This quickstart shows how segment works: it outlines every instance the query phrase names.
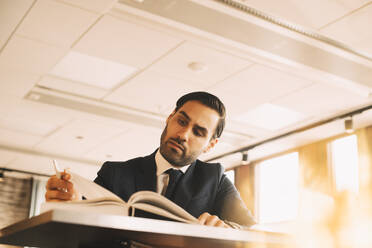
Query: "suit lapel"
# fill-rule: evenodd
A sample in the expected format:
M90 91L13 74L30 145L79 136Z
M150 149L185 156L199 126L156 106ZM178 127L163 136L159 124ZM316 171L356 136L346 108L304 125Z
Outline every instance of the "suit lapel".
M156 192L156 171L155 156L156 150L154 153L148 156L144 157L138 167L138 173L136 173L136 191L152 191Z

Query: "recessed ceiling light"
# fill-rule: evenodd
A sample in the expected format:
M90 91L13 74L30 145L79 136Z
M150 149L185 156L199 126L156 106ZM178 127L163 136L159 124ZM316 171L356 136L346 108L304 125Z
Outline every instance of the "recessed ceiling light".
M235 118L237 120L257 127L274 131L285 127L295 123L306 118L304 114L296 112L286 108L276 105L266 103L268 104L263 104Z
M121 82L126 78L133 74L138 69L133 67L126 65L79 53L77 52L71 51L51 70L50 74L61 78L68 79L79 82L106 89L111 89L117 85Z
M207 69L207 68L206 64L205 64L201 62L192 62L188 64L188 68L194 72L199 72L206 71Z

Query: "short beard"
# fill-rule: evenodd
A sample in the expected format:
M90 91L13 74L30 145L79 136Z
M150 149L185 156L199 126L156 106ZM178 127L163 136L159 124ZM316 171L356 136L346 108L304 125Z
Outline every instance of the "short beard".
M176 167L182 167L190 164L196 160L199 155L200 154L191 154L187 157L184 150L182 154L180 157L178 157L174 156L174 154L172 150L167 148L166 146L166 142L165 138L167 134L167 129L168 125L166 125L161 135L160 146L160 152L163 157L172 165Z

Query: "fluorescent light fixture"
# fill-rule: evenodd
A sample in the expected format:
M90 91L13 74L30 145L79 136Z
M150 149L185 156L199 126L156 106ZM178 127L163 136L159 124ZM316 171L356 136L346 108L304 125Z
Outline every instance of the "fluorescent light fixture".
M105 89L111 89L117 85L136 71L137 71L137 68L91 56L72 51L71 51L51 70L50 74L58 77L72 80L78 82L84 83L93 86Z
M306 115L291 110L277 105L267 103L258 106L258 107L251 110L235 118L235 120L243 122L257 127L274 131L290 125L299 121L305 119Z

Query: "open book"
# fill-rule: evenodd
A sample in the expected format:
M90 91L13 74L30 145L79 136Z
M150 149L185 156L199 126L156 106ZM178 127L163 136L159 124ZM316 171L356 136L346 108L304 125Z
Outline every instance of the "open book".
M72 178L71 181L76 189L87 199L84 200L61 202L44 202L41 207L41 212L45 212L54 209L60 208L64 209L88 212L92 212L106 214L122 215L126 216L134 214L135 209L137 209L178 221L188 223L198 223L198 220L183 209L165 197L157 193L150 191L141 191L134 194L129 198L128 202L126 202L111 192L97 184L74 173L70 172Z

